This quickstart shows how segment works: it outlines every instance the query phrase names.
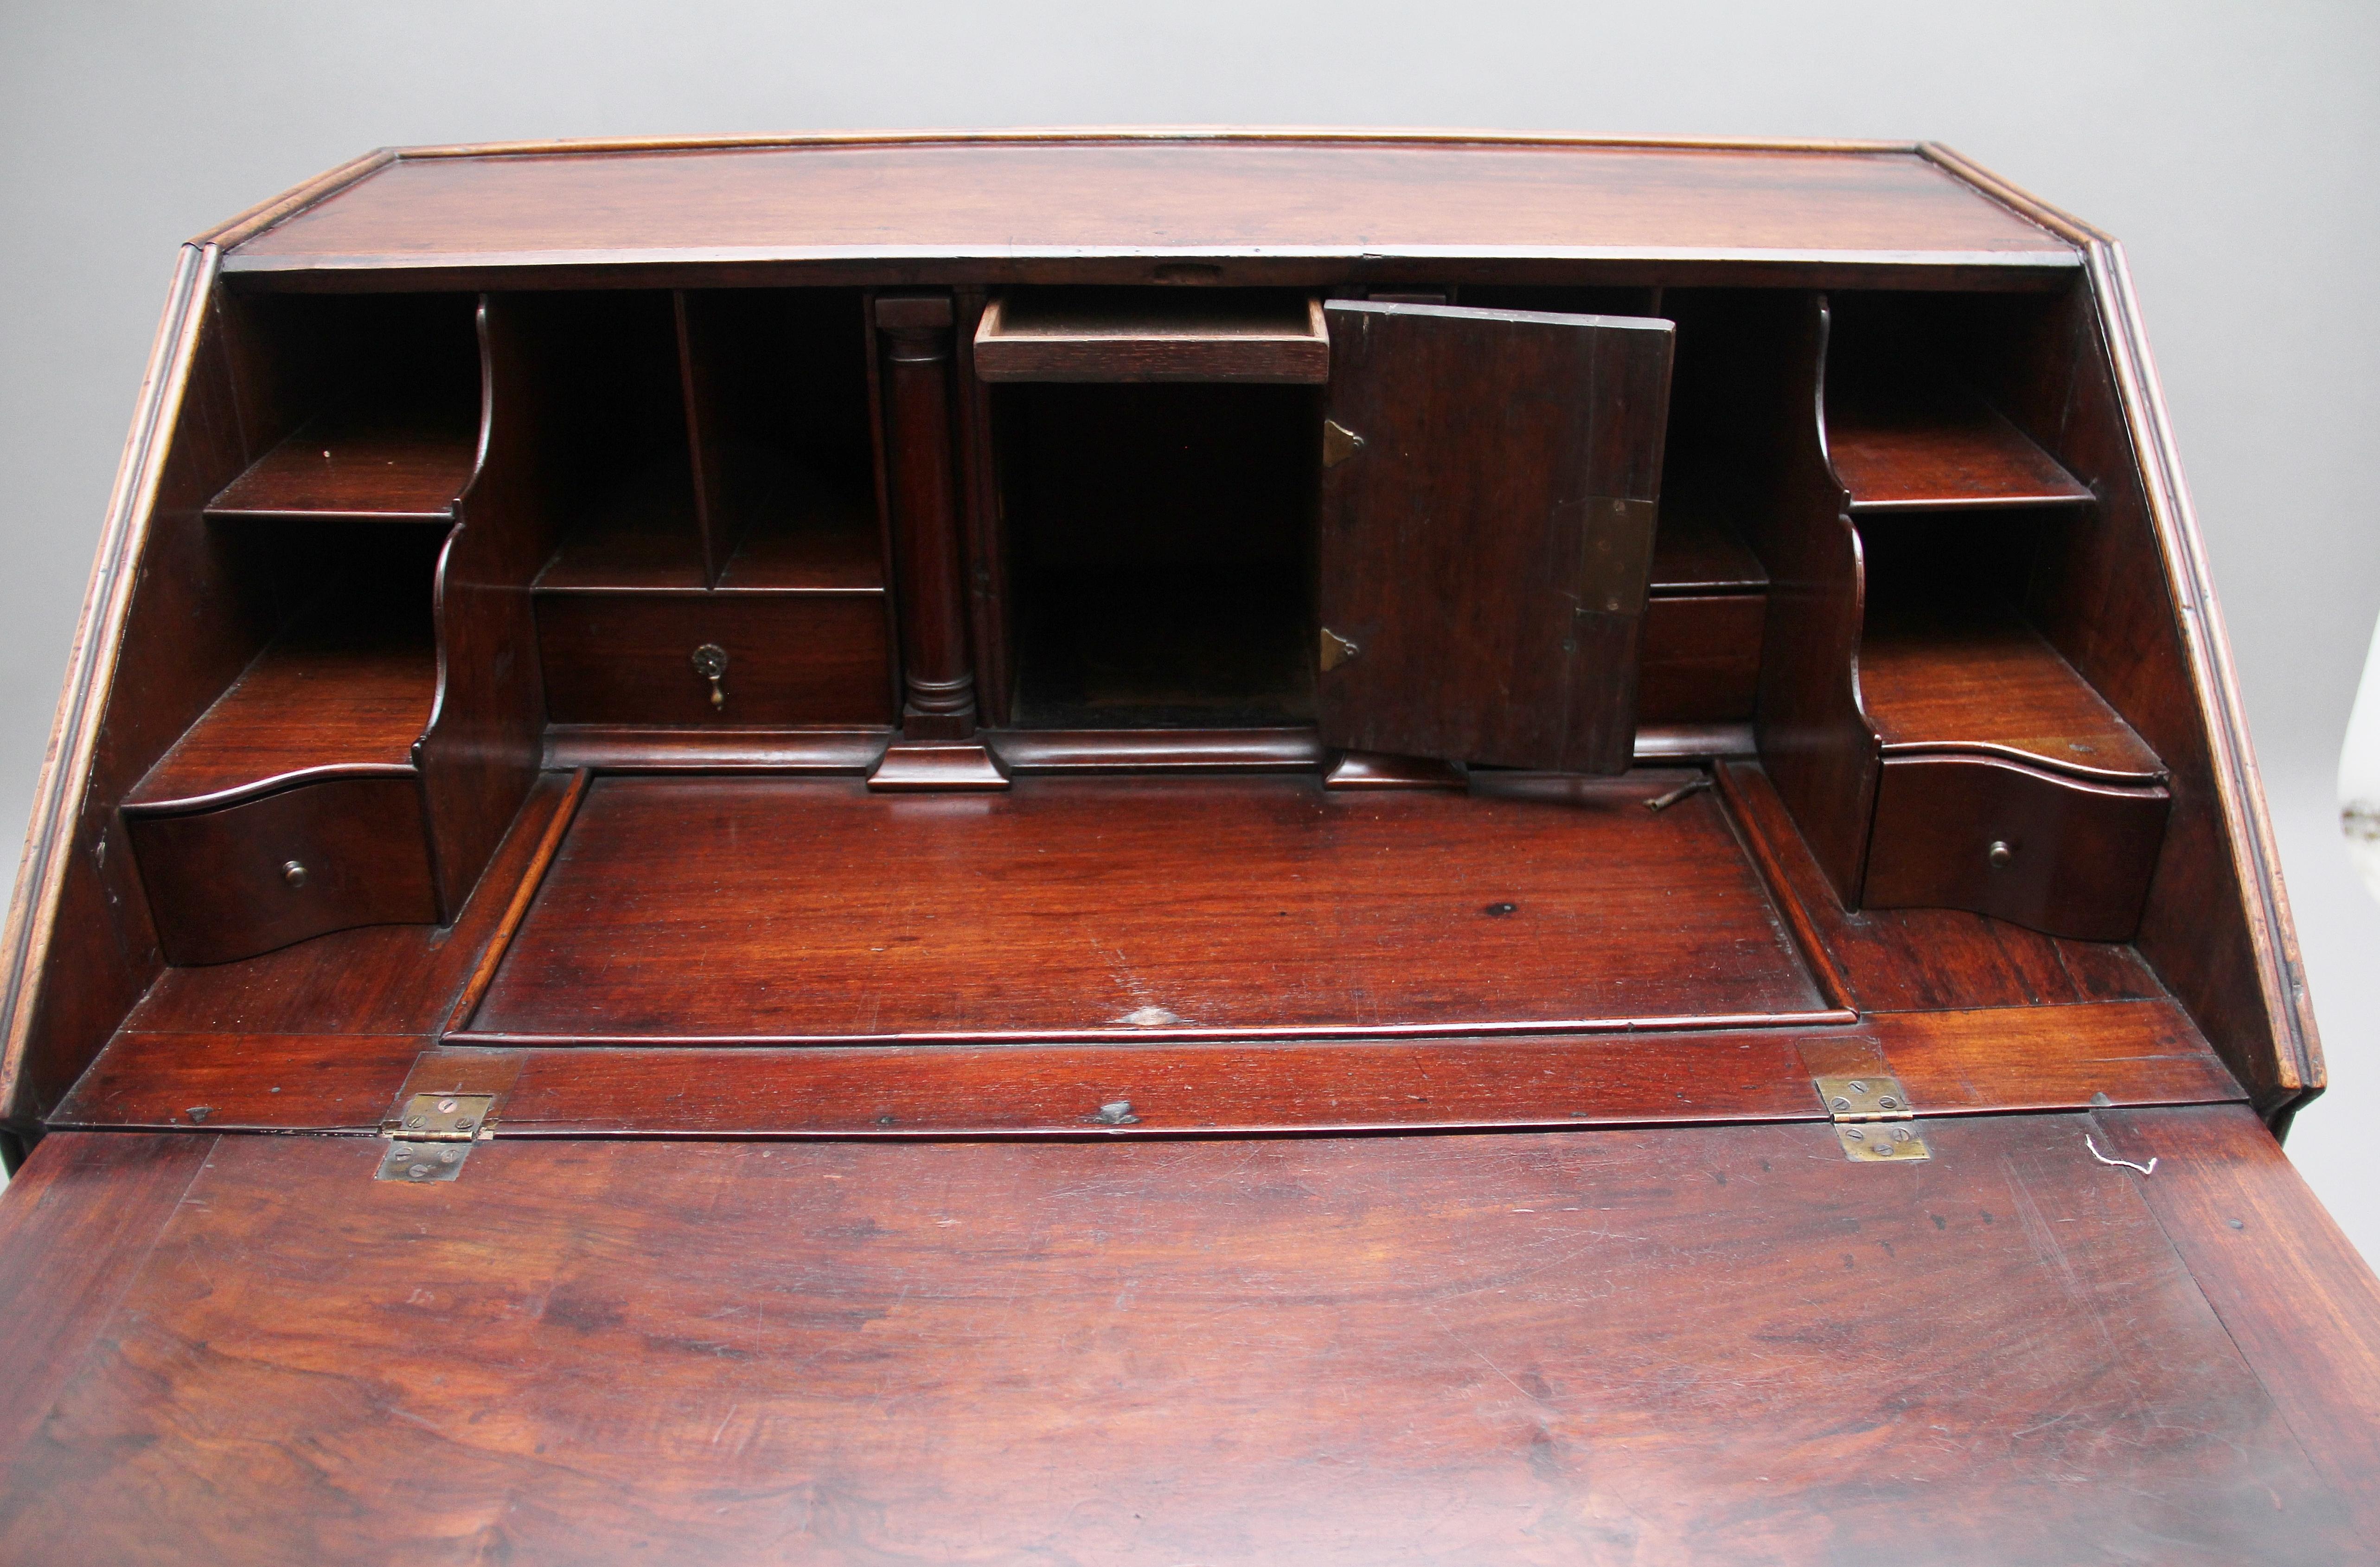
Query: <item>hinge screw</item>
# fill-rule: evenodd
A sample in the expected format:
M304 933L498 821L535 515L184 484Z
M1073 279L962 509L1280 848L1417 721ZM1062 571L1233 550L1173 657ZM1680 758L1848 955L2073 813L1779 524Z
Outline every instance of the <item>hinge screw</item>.
M1888 1095L1880 1097L1877 1102L1880 1108L1886 1110L1892 1110L1899 1107L1899 1100L1895 1097Z
M470 1131L475 1124L473 1118L464 1117L456 1119L455 1127L458 1131Z
M1854 1080L1848 1085L1852 1093L1865 1093L1868 1087L1864 1081Z
M426 1117L417 1114L406 1118L406 1124L409 1127L421 1127L425 1123Z
M1831 1106L1836 1111L1848 1112L1852 1107L1851 1101L1847 1098L1838 1097L1831 1101Z
M431 1172L430 1165L420 1163L417 1163L410 1166L408 1172L409 1176L414 1179L421 1179L427 1177Z
M444 1098L438 1100L437 1107L441 1112L452 1112L456 1107L457 1101L451 1098Z

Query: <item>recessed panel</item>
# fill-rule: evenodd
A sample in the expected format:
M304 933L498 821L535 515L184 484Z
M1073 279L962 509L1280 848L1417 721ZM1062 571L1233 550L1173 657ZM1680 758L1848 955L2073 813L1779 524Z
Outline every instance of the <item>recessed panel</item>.
M1314 779L1023 779L1002 796L886 797L854 781L614 778L595 784L469 1031L563 1040L1443 1032L1621 1024L1636 1020L1806 1015L1824 1007L1713 795L1691 795L1658 813L1645 805L1691 774L1505 784L1506 796L1324 792Z

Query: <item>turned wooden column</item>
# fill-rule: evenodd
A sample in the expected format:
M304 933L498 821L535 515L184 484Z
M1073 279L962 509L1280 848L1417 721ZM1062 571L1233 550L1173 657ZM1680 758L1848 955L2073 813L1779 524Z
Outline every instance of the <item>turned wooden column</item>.
M874 309L882 358L888 476L904 662L904 732L910 741L962 741L975 735L978 708L965 624L964 564L957 510L959 492L952 409L953 303L948 294L880 296Z

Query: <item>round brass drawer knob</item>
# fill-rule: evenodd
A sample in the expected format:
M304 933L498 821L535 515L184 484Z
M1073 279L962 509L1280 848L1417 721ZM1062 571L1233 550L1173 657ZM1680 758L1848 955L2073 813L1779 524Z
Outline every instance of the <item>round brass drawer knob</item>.
M294 889L303 887L307 884L309 873L307 868L302 862L293 859L285 863L282 869L282 878L285 884Z
M1995 869L2005 869L2011 865L2016 856L2014 847L2006 841L1994 841L1987 850L1987 861Z

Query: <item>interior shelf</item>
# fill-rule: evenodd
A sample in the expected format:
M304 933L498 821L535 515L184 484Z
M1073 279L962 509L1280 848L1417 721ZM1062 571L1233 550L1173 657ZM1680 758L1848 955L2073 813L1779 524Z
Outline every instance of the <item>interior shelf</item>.
M375 616L359 624L326 613L291 629L271 643L127 797L127 805L151 807L204 798L298 772L331 768L396 771L411 768L411 749L429 723L436 686L436 659L426 613L415 626Z
M396 522L448 522L476 468L477 431L467 422L442 423L415 417L350 411L318 417L273 448L215 497L204 510L210 519L252 518Z
M1681 498L1664 500L1649 577L1649 591L1656 596L1735 595L1766 592L1769 579L1756 554L1709 507Z
M2150 782L2165 775L2162 761L2090 685L2043 638L2010 610L1968 609L1952 617L1935 606L1925 613L1872 619L1860 649L1858 668L1863 704L1887 754L1950 749L2015 752L2062 771L2130 781Z
M1853 513L2032 506L2089 503L2092 492L2000 415L1979 401L1937 394L1925 398L1856 400L1828 414L1828 450L1837 475L1850 492Z
M1329 339L1318 298L1276 291L1161 288L1060 289L995 298L985 309L974 343L976 372L985 382L1228 382L1319 385L1329 380Z

